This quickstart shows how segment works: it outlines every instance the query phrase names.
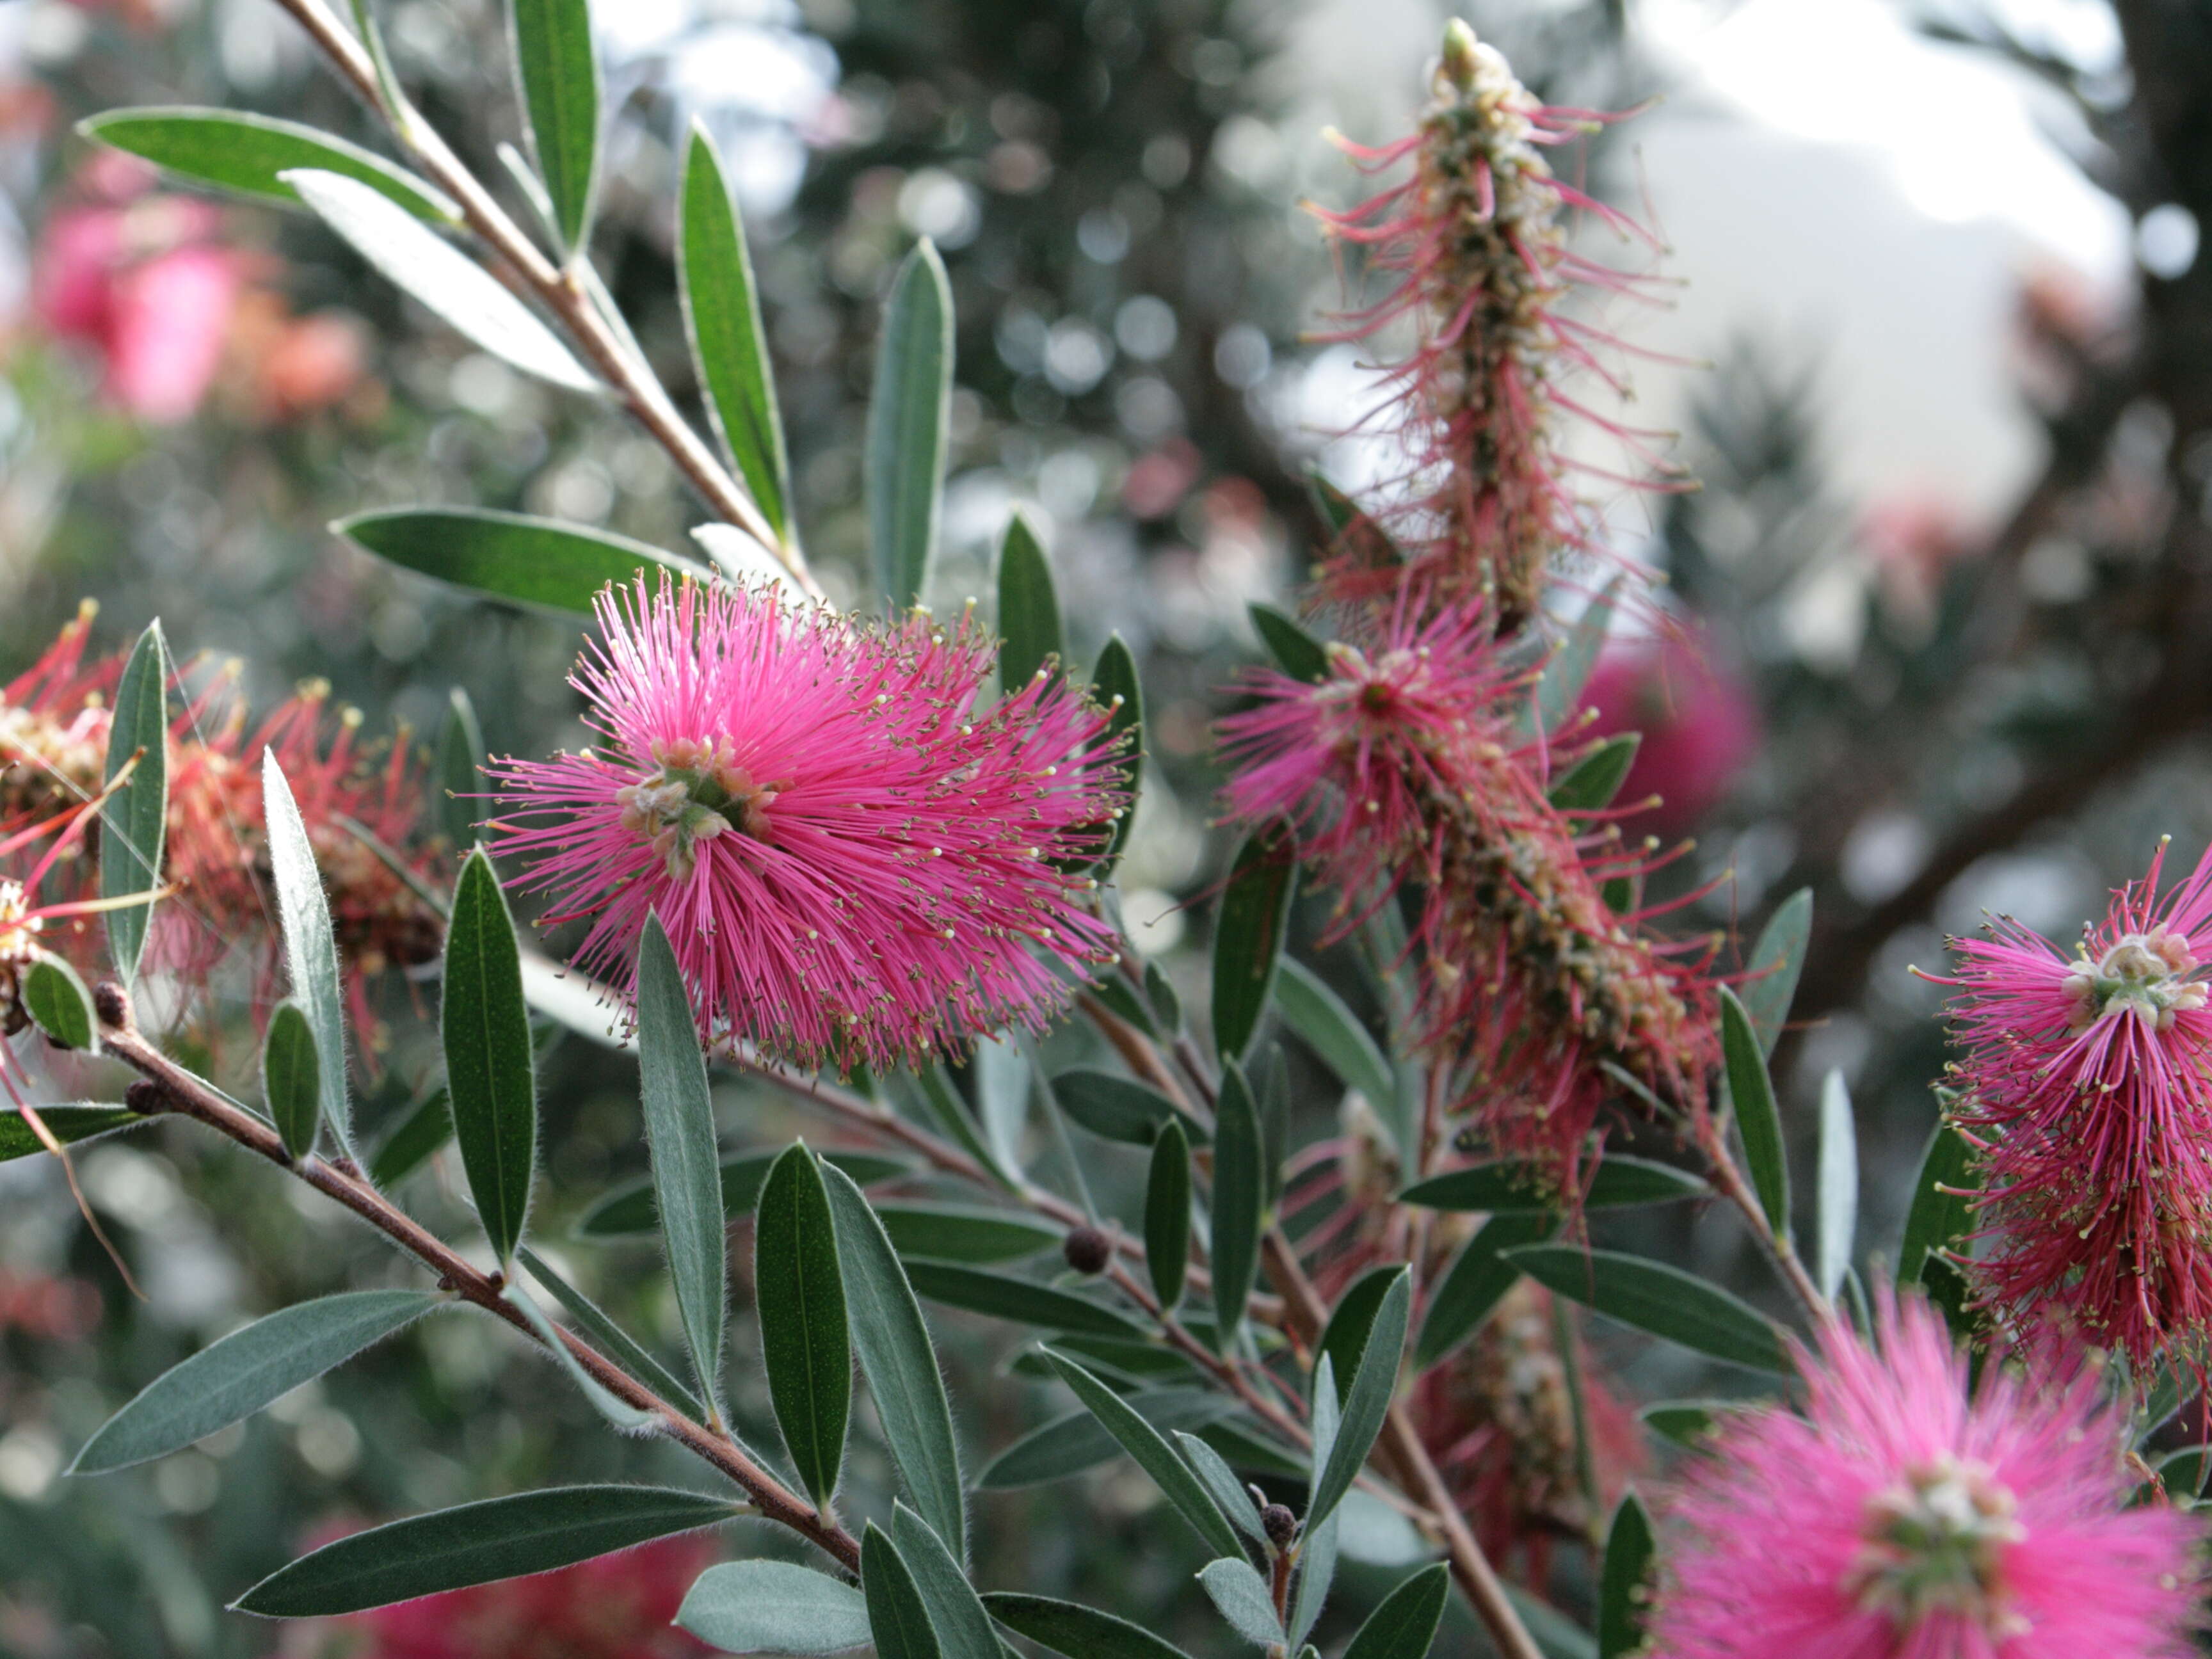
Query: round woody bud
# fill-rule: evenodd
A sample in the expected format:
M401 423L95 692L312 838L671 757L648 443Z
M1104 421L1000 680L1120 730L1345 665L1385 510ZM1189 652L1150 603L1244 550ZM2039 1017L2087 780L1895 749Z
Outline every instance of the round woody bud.
M167 1091L161 1085L151 1079L141 1079L131 1082L125 1090L125 1103L129 1109L143 1115L159 1114L171 1109L171 1103Z
M1279 1503L1267 1504L1261 1511L1261 1519L1263 1530L1273 1547L1279 1551L1285 1549L1296 1539L1299 1530L1298 1520L1288 1507Z
M119 1029L127 1026L130 1019L130 1007L127 994L119 983L112 980L102 980L93 989L93 1002L97 1017L105 1024Z
M1066 1236L1063 1246L1063 1255L1069 1267L1079 1273L1089 1276L1103 1273L1110 1262L1113 1252L1111 1241L1103 1231L1094 1226L1085 1225L1076 1228Z

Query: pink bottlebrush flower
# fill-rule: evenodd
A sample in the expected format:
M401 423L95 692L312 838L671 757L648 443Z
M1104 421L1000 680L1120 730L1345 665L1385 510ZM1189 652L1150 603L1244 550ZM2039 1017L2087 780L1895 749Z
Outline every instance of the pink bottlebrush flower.
M1953 1066L1956 1120L1984 1148L1984 1190L1977 1203L1991 1246L1968 1270L1981 1295L2033 1332L2068 1331L2146 1361L2169 1345L2202 1362L2212 1334L2212 1031L2203 964L2212 957L2212 852L2161 902L2157 891L2165 843L2144 878L2118 890L2103 924L2087 929L2074 957L2009 919L1992 922L1984 937L1953 941L1960 963L1950 1018L1966 1056Z
M1608 1060L1696 1115L1717 1054L1711 989L1699 973L1606 903L1604 884L1646 866L1643 853L1625 848L1614 825L1583 830L1547 800L1548 751L1516 732L1510 710L1527 694L1528 674L1506 666L1486 609L1472 603L1430 607L1411 590L1361 646L1332 644L1328 679L1317 684L1255 671L1243 683L1257 702L1221 723L1230 817L1254 823L1287 817L1308 866L1340 892L1340 934L1412 882L1423 896L1412 947L1419 971L1418 1044L1457 1069L1456 1097L1502 1153L1539 1159L1571 1194L1601 1104L1619 1092L1599 1069Z
M2198 1610L2196 1522L2168 1506L2126 1507L2137 1479L2125 1467L2124 1415L2100 1403L2094 1372L2032 1383L1992 1364L1975 1392L1941 1318L1917 1297L1902 1304L1883 1293L1875 1347L1838 1322L1821 1331L1819 1355L1799 1353L1808 1395L1802 1414L1778 1405L1730 1414L1662 1513L1662 1574L1648 1629L1654 1659L1763 1659L1795 1653L1826 1659L2184 1659Z
M1589 731L1594 738L1629 732L1640 733L1641 744L1615 799L1626 807L1657 797L1658 804L1631 820L1637 828L1670 839L1694 830L1722 799L1759 744L1760 724L1757 704L1743 682L1714 663L1692 638L1671 634L1662 639L1610 647L1602 654L1585 689L1584 702L1598 714Z
M1037 1028L1069 995L1065 976L1110 951L1109 930L1085 907L1091 881L1068 869L1102 851L1107 822L1124 808L1103 714L1057 679L1042 675L986 712L977 707L994 654L986 633L965 619L948 630L921 616L884 628L755 592L663 580L658 589L610 590L597 603L602 633L573 677L605 744L545 763L507 761L491 769L512 817L494 821L495 850L528 861L527 887L551 893L558 915L593 918L575 963L628 990L637 940L650 910L667 927L710 1042L749 1042L804 1066L906 1063L1013 1021Z

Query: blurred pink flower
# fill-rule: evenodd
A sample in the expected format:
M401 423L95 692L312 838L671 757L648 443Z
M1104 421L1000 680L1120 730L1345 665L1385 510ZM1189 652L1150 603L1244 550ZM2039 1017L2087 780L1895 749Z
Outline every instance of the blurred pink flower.
M1614 803L1624 808L1656 795L1659 805L1629 819L1626 827L1669 838L1693 830L1720 802L1758 746L1762 727L1751 690L1731 672L1715 665L1695 639L1671 634L1661 640L1615 644L1606 650L1586 687L1585 702L1597 712L1591 735L1638 732L1642 743Z
M1987 1366L1978 1392L1940 1317L1917 1298L1900 1305L1885 1292L1875 1347L1839 1322L1822 1330L1818 1356L1800 1353L1808 1395L1802 1413L1779 1404L1729 1414L1662 1516L1662 1577L1648 1630L1654 1659L1770 1659L1779 1654L1833 1659L2184 1659L2197 1611L2197 1522L2166 1506L2127 1507L2136 1480L2124 1464L2124 1416L2102 1404L2093 1370L2031 1384L1999 1364Z

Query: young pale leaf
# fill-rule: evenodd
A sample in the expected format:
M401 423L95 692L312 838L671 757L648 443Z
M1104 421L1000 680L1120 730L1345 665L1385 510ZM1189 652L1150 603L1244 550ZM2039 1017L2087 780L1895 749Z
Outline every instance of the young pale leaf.
M1632 1489L1624 1495L1613 1516L1607 1536L1600 1582L1597 1631L1599 1659L1621 1659L1637 1650L1643 1639L1641 1597L1654 1556L1654 1535L1647 1510Z
M1064 660L1062 621L1051 567L1036 526L1026 512L1018 508L1008 521L1001 544L998 578L998 625L1003 641L998 662L1002 692L1011 696L1052 659Z
M278 175L322 220L373 267L475 343L519 369L567 389L596 393L599 384L539 319L494 277L374 187L325 170L294 168Z
M1956 1243L1970 1229L1971 1215L1968 1199L1963 1194L1970 1182L1972 1150L1956 1127L1946 1118L1931 1136L1919 1167L1904 1230L1897 1271L1899 1285L1919 1283L1924 1266L1932 1255Z
M1103 1612L1052 1598L1008 1592L989 1592L981 1598L992 1616L1005 1627L1068 1659L1187 1659L1182 1651L1145 1629Z
M1339 1554L1340 1523L1344 1515L1340 1507L1328 1514L1322 1521L1306 1528L1301 1537L1294 1592L1291 1598L1289 1629L1290 1646L1294 1651L1305 1643L1319 1617L1332 1587Z
M860 1590L811 1567L757 1559L711 1566L693 1583L678 1613L675 1624L720 1651L738 1654L767 1653L816 1656L841 1652L867 1644L869 1631L865 1598Z
M1774 1328L1759 1313L1732 1295L1703 1279L1665 1264L1624 1254L1564 1244L1528 1246L1507 1252L1504 1258L1553 1291L1623 1323L1729 1363L1776 1374L1787 1374L1790 1368Z
M599 80L587 0L510 0L510 40L532 152L563 246L580 260L586 251L599 148Z
M999 1167L994 1151L984 1137L982 1127L942 1065L933 1063L908 1078L897 1079L899 1092L918 1097L921 1109L1002 1185L1012 1190L1015 1184L1009 1172Z
M1433 1295L1415 1345L1414 1364L1424 1370L1449 1353L1480 1325L1520 1277L1520 1269L1506 1258L1505 1252L1551 1239L1560 1225L1559 1217L1548 1212L1510 1212L1492 1216L1464 1247Z
M1474 1212L1545 1212L1559 1206L1559 1194L1546 1191L1544 1172L1532 1164L1498 1160L1470 1166L1419 1182L1399 1194L1401 1202L1426 1208ZM1623 1154L1607 1153L1592 1173L1582 1200L1584 1209L1633 1206L1709 1196L1711 1189L1701 1178L1668 1164Z
M1328 677L1328 662L1326 647L1302 624L1279 607L1255 602L1247 607L1256 630L1282 672L1296 680L1320 684Z
M1171 1314L1182 1298L1187 1278L1192 1220L1192 1183L1188 1145L1180 1124L1170 1121L1154 1144L1149 1169L1144 1220L1147 1272L1163 1314Z
M606 1356L633 1379L694 1418L703 1418L706 1407L682 1382L555 1268L526 1246L517 1251L517 1260L559 1304Z
M78 1103L34 1107L41 1122L58 1142L67 1146L157 1121L155 1115L142 1115L124 1106ZM0 1111L0 1163L45 1153L49 1149L17 1111Z
M98 1035L95 1012L91 995L74 968L58 956L40 954L21 977L20 993L22 1008L42 1034L61 1048L89 1053L98 1049Z
M1813 896L1809 888L1793 892L1778 908L1756 940L1743 983L1741 999L1759 1037L1763 1052L1771 1055L1786 1022L1801 973L1810 934L1813 912Z
M1375 1318L1399 1270L1394 1266L1381 1266L1370 1270L1343 1293L1329 1316L1316 1352L1316 1364L1323 1356L1332 1360L1334 1375L1342 1377L1354 1376L1374 1325Z
M462 855L477 842L476 821L482 808L471 798L483 791L483 771L487 757L481 727L466 690L456 686L450 691L447 714L441 731L434 766L434 817L455 855Z
M1173 1102L1158 1091L1124 1077L1105 1072L1080 1068L1056 1074L1051 1080L1054 1099L1070 1119L1083 1128L1103 1138L1134 1146L1153 1146L1165 1125L1179 1123L1188 1141L1206 1139L1194 1123L1182 1116Z
M441 1304L443 1298L433 1292L392 1290L340 1293L279 1310L224 1337L163 1374L116 1413L86 1443L70 1468L73 1475L106 1473L165 1455L257 1413L287 1392L343 1363Z
M1054 1230L1009 1211L946 1204L901 1204L878 1203L877 1212L901 1258L969 1265L998 1263L1032 1257L1060 1244L1062 1235Z
M1217 1053L1224 1062L1244 1059L1273 994L1297 883L1294 845L1288 826L1278 823L1254 832L1237 854L1218 908L1213 952L1212 1011Z
M1137 678L1137 660L1118 634L1109 635L1091 675L1091 700L1106 711L1106 740L1121 744L1121 757L1115 768L1121 775L1121 789L1130 800L1115 823L1097 876L1103 883L1129 840L1129 827L1137 822L1137 793L1145 782L1145 693Z
M79 123L80 134L142 158L187 179L289 206L301 205L301 198L280 175L291 169L317 169L355 179L383 194L418 218L437 223L458 222L460 210L447 197L421 179L343 139L301 125L244 111L184 106L157 106L111 111Z
M799 1142L779 1157L762 1192L756 1218L756 1282L763 1363L775 1416L801 1482L826 1511L840 1476L850 1407L852 1358L847 1328L846 1300L827 1193L812 1153Z
M574 1230L579 1238L607 1239L653 1234L659 1226L652 1184L648 1180L616 1189L587 1212ZM757 1153L725 1161L719 1170L725 1218L732 1219L751 1213L777 1153ZM912 1166L902 1160L864 1153L835 1151L820 1155L823 1163L841 1170L862 1187L873 1186L908 1174Z
M550 520L479 508L416 507L362 513L336 521L331 529L383 559L453 586L526 606L566 614L591 615L593 599L611 583L620 587L664 569L683 576L706 577L704 567L627 538Z
M502 1291L503 1298L523 1316L539 1338L549 1357L559 1365L595 1411L618 1432L640 1435L652 1429L659 1419L657 1413L632 1407L611 1393L588 1371L562 1339L558 1328L520 1284L509 1283Z
M932 1529L911 1509L895 1500L890 1535L915 1582L945 1659L1002 1659L1000 1644L990 1619L961 1565Z
M1361 1626L1345 1651L1344 1659L1426 1659L1449 1594L1449 1568L1440 1561L1409 1576L1384 1599Z
M1017 1177L1022 1170L1034 1066L1024 1046L1011 1035L1003 1039L984 1038L976 1043L970 1066L982 1133L996 1166Z
M288 997L273 1011L264 1040L261 1065L264 1100L288 1152L295 1160L307 1157L314 1150L320 1111L319 1063L312 1028L300 1005Z
M1616 577L1587 605L1579 617L1565 629L1563 637L1544 667L1529 704L1525 707L1519 724L1523 735L1558 733L1574 713L1609 633L1613 611L1623 578Z
M887 1534L871 1521L865 1529L861 1556L862 1588L877 1659L944 1659L944 1651L912 1571Z
M935 551L942 501L953 359L953 306L945 270L934 246L925 238L901 265L887 301L864 442L863 464L871 540L879 590L893 615L902 614L922 599Z
M167 692L172 668L158 617L140 635L117 684L102 779L112 785L126 766L131 767L128 780L114 790L101 811L101 855L98 861L99 896L108 902L138 895L144 902L112 909L106 914L106 928L114 966L126 984L135 980L151 921L154 893L160 884L167 813Z
M1678 1444L1695 1450L1715 1425L1717 1414L1729 1408L1727 1402L1686 1401L1658 1403L1644 1408L1639 1414L1640 1420L1653 1431Z
M1276 1613L1267 1583L1239 1550L1233 1557L1214 1560L1198 1574L1199 1580L1224 1619L1242 1636L1257 1645L1279 1649L1288 1639Z
M1248 1488L1239 1481L1230 1465L1213 1447L1194 1435L1176 1430L1173 1437L1188 1464L1216 1505L1237 1529L1255 1542L1265 1542L1266 1534L1260 1509Z
M1639 733L1622 733L1605 740L1553 784L1547 793L1551 804L1563 812L1584 814L1601 811L1611 803L1627 776L1640 744Z
M1048 1349L1045 1354L1063 1381L1153 1481L1205 1543L1218 1553L1237 1556L1243 1552L1237 1534L1195 1475L1160 1433L1118 1395L1073 1359Z
M235 1610L269 1617L301 1618L342 1614L489 1582L552 1570L661 1537L714 1524L743 1512L743 1506L726 1498L680 1490L629 1485L600 1485L550 1488L477 1502L415 1516L346 1536L294 1562L262 1581L233 1604Z
M1858 1198L1858 1173L1856 1128L1851 1103L1841 1071L1831 1069L1824 1081L1821 1096L1818 1207L1817 1281L1823 1295L1832 1300L1838 1295L1850 1267L1855 1243Z
M689 994L670 940L657 915L649 914L640 945L635 1000L643 1115L661 1232L679 1312L703 1398L718 1399L727 1298L726 1240L714 1117L706 1066ZM821 1212L817 1248L826 1255L834 1281L835 1261L826 1211L817 1182L816 1201ZM823 1316L836 1319L841 1384L850 1369L842 1346L842 1297ZM842 1408L836 1425L842 1441Z
M272 869L291 990L306 1015L315 1038L322 1116L342 1154L353 1157L347 1085L343 987L328 904L311 842L288 782L273 750L264 750L263 797Z
M1124 1449L1091 1411L1080 1409L1050 1421L1019 1438L988 1465L975 1483L980 1490L1012 1490L1065 1479L1121 1456ZM1125 1396L1128 1407L1153 1428L1164 1434L1205 1426L1225 1416L1232 1406L1224 1396L1200 1388L1172 1388L1144 1390ZM1058 1376L1042 1350L1023 1357L1036 1359L1042 1375Z
M1749 1014L1731 988L1724 986L1719 989L1723 1054L1729 1092L1755 1190L1774 1237L1786 1247L1790 1234L1790 1193L1785 1147L1776 1098L1764 1051Z
M921 1295L944 1304L1048 1330L1079 1333L1129 1340L1142 1340L1144 1330L1124 1316L1089 1298L1035 1281L945 1262L917 1260L908 1263L906 1272L914 1289Z
M1217 1106L1211 1246L1217 1351L1226 1354L1236 1343L1256 1272L1263 1220L1265 1177L1263 1146L1256 1106L1243 1070L1232 1060L1224 1065Z
M441 1030L449 1093L458 1141L471 1192L498 1261L507 1263L523 1237L534 1176L538 1134L535 1064L514 927L501 884L481 849L468 856L456 884L445 958Z
M679 288L695 363L712 419L763 515L777 535L790 539L788 459L758 295L742 222L730 191L718 152L703 125L695 119L688 139L684 169L678 242Z
M943 1381L919 1304L888 1236L854 1180L833 1167L823 1171L848 1310L850 1334L894 1463L918 1511L958 1557L965 1553L965 1512L958 1452Z
M1285 1025L1320 1056L1346 1086L1359 1091L1379 1113L1388 1115L1395 1105L1398 1091L1389 1063L1374 1038L1343 1001L1314 971L1293 957L1284 957L1273 993Z
M1373 1318L1355 1373L1344 1395L1341 1425L1324 1464L1316 1476L1304 1522L1310 1531L1331 1515L1360 1470L1381 1429L1395 1392L1410 1316L1410 1270L1395 1267Z

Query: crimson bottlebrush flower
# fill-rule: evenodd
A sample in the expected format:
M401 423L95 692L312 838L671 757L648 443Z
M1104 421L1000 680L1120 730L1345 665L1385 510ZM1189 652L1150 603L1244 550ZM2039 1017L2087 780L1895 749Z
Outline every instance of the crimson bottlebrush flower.
M2143 878L2118 890L2104 922L2087 929L2073 957L2014 921L1993 921L1984 937L1953 941L1959 963L1950 1018L1966 1056L1953 1066L1955 1121L1982 1146L1985 1188L1977 1203L1990 1244L1968 1270L1981 1296L2033 1331L2069 1330L2145 1361L2168 1346L2203 1361L2212 1334L2212 1010L2207 1010L2206 964L2212 957L2212 851L2161 901L2158 893L2164 842Z
M1609 1060L1694 1115L1717 1056L1711 989L1693 965L1606 903L1604 884L1648 866L1644 853L1626 848L1604 814L1586 831L1547 800L1548 750L1516 729L1512 709L1527 698L1528 675L1508 666L1486 609L1470 602L1431 609L1409 589L1389 619L1365 624L1367 644L1330 644L1327 678L1316 684L1255 670L1243 683L1255 703L1221 723L1229 815L1249 823L1289 819L1306 866L1340 892L1340 935L1410 884L1419 896L1412 948L1419 971L1418 1046L1455 1068L1457 1097L1500 1152L1538 1159L1572 1191L1585 1142L1604 1102L1619 1091L1599 1068Z
M1535 612L1555 555L1587 545L1583 512L1569 479L1583 467L1557 452L1554 428L1562 416L1589 420L1616 435L1642 464L1663 475L1664 464L1638 434L1607 419L1571 396L1571 381L1583 372L1620 391L1626 385L1602 358L1619 343L1566 303L1577 286L1614 293L1637 292L1640 279L1589 260L1572 248L1562 212L1580 210L1657 248L1649 232L1556 176L1543 151L1589 131L1609 118L1545 106L1517 82L1504 58L1456 20L1448 24L1432 100L1414 134L1379 150L1339 141L1349 155L1376 172L1412 158L1413 176L1345 213L1314 209L1332 240L1366 246L1369 264L1396 279L1391 292L1323 339L1360 339L1409 319L1416 343L1390 373L1400 440L1408 456L1415 505L1392 519L1404 538L1410 574L1441 599L1484 599L1509 629ZM1354 533L1323 578L1332 598L1358 599L1388 591L1401 575L1372 536Z
M1729 1414L1661 1516L1662 1572L1648 1630L1653 1659L1768 1659L1775 1654L1820 1655L1820 1659L2183 1659L2197 1612L2197 1523L2168 1506L2126 1507L2136 1481L2124 1463L2124 1415L2100 1403L2093 1372L2030 1383L2002 1365L1988 1365L1976 1391L1940 1317L1917 1298L1902 1304L1883 1292L1874 1346L1838 1322L1823 1328L1818 1356L1799 1353L1808 1395L1802 1414L1778 1404Z
M978 706L994 655L986 632L966 619L947 629L921 616L884 628L757 592L667 582L605 592L596 605L604 639L590 647L573 678L605 744L544 763L504 761L491 769L509 816L493 823L495 849L527 861L526 887L552 894L556 916L592 918L574 961L627 991L648 912L666 926L709 1042L746 1041L803 1065L908 1062L1016 1021L1038 1028L1068 997L1066 971L1106 957L1111 933L1085 905L1091 881L1066 867L1103 851L1109 820L1124 808L1104 714L1056 678L1042 674L986 712Z

